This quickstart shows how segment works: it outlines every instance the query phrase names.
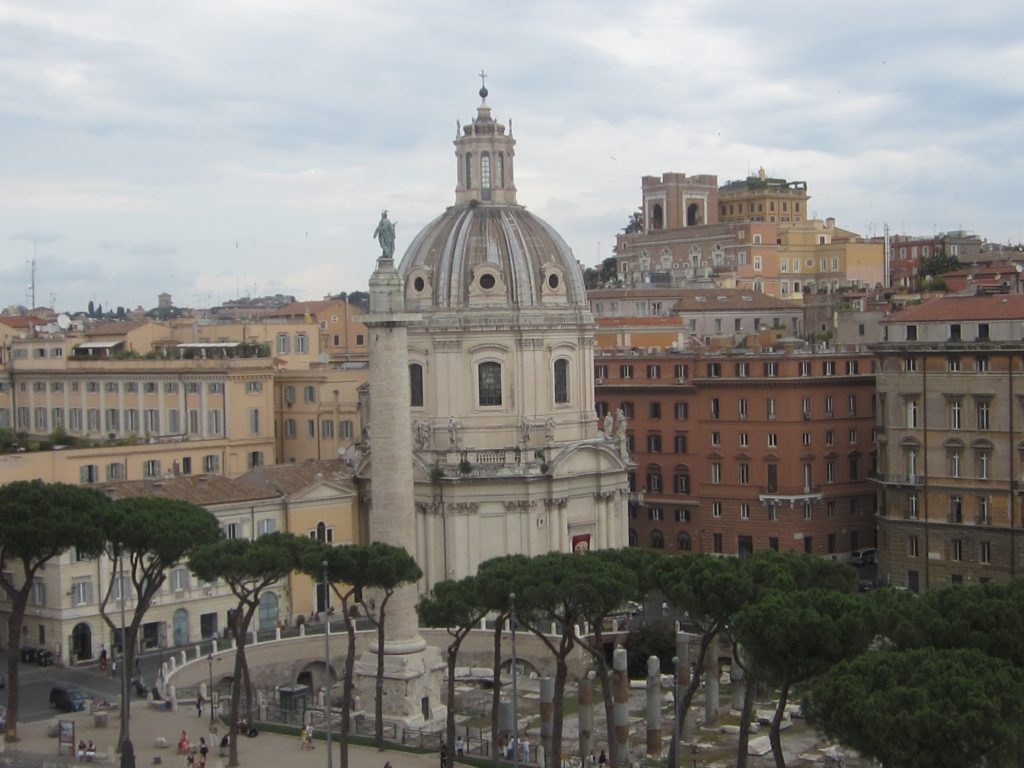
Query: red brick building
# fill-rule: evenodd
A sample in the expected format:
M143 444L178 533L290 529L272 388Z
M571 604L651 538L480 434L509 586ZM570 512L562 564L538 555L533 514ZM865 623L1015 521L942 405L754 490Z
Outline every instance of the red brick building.
M869 481L874 472L874 358L867 352L815 351L797 339L781 339L769 348L710 351L597 350L595 355L598 415L621 408L628 419L627 437L637 466L630 483L638 495L630 510L630 544L680 552L705 552L737 555L768 548L842 557L854 549L875 545L875 490Z

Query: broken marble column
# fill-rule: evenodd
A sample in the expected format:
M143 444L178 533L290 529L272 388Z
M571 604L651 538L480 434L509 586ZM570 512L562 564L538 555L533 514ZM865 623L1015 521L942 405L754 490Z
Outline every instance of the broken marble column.
M744 701L746 685L746 677L744 672L734 658L730 668L731 696L731 701L730 705L732 710L738 711L742 710Z
M707 650L704 678L705 682L705 725L716 724L718 720L720 702L719 679L720 674L717 653L713 644Z
M540 705L541 727L541 742L545 755L551 755L553 731L554 697L554 679L550 677L542 677L540 681ZM520 734L521 739L524 734Z
M690 683L690 665L691 661L690 652L690 634L679 631L676 635L676 655L680 660L677 672L677 688L680 693L680 702L684 692ZM694 714L690 711L678 713L682 719L680 732L682 740L689 741L693 739L696 731Z
M648 756L660 756L662 749L661 684L660 661L657 656L651 655L647 663L646 715L647 727L646 732L647 752Z
M589 677L585 677L578 682L578 694L579 708L578 712L579 732L579 755L586 756L594 749L593 738L593 683Z
M613 710L614 726L609 748L612 750L614 765L619 766L625 765L629 747L628 716L629 684L627 666L627 651L623 648L616 648L613 653Z

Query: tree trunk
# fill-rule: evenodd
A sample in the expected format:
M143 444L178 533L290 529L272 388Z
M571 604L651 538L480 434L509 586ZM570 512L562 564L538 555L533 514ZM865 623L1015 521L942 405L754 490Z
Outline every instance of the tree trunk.
M378 632L378 651L375 687L375 742L378 750L384 751L383 716L383 704L384 674L385 663L384 658L385 630L386 605L393 592L387 592L381 602L379 610L379 617L377 626Z
M782 751L781 742L781 723L787 702L790 685L786 682L780 692L779 702L770 727L769 735L773 756L775 760L776 768L786 768L785 759Z
M614 720L614 703L609 672L604 650L603 635L599 627L596 623L594 626L593 639L590 644L582 644L594 659L596 676L601 685L602 694L606 720L606 738L609 745L613 743L612 736L612 728ZM614 750L610 750L608 755L609 761L609 768L617 768L617 756Z
M8 624L7 720L5 741L11 743L19 741L17 728L20 699L19 665L20 659L21 630L34 575L34 571L26 581L27 589L18 590L13 596L8 591L8 596L12 598L12 606Z
M354 684L354 673L356 646L355 624L352 618L349 614L347 601L343 601L343 607L345 611L345 623L348 645L345 663L345 672L343 681L342 710L339 738L339 768L348 768L348 743Z
M718 630L717 625L711 630L701 635L698 657L693 667L689 683L680 700L675 707L675 716L680 719L679 733L682 733L683 727L694 697L699 689L704 669L707 652ZM678 762L673 752L678 749L678 744L674 740L670 745L668 758L670 765ZM680 664L684 664L688 661L680 659Z
M746 683L738 741L736 768L747 768L750 727L757 687L748 670L744 669ZM736 657L734 652L734 660Z
M567 657L572 652L573 642L571 638L567 640L564 633L557 658L556 671L554 685L553 720L552 727L551 754L545 756L548 766L561 766L561 753L563 726L564 694L568 673ZM573 632L571 625L566 625L571 627L566 631Z
M235 630L236 648L234 670L231 690L229 723L227 729L229 736L229 750L228 767L233 768L239 765L238 756L238 738L239 734L237 726L240 712L242 660L244 641L242 633Z
M498 712L500 703L501 685L501 661L502 631L505 619L507 614L503 612L498 614L494 631L493 640L492 702L491 707L491 753L492 761L496 767L500 760L498 745L500 734L498 728Z
M446 689L447 706L446 721L446 742L454 751L455 735L455 714L454 710L455 696L455 672L458 650L461 641L457 639L448 646L448 677Z

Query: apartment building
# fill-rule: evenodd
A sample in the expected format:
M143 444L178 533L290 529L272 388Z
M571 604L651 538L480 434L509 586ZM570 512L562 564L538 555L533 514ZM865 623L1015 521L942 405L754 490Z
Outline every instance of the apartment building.
M916 591L957 584L1009 579L1021 574L1020 505L1024 419L1024 381L1024 296L1017 294L978 296L948 296L904 309L883 322L883 341L871 347L878 359L878 459L880 576L893 586Z
M799 551L837 558L874 543L874 490L868 479L873 471L873 358L865 352L816 351L792 338L769 347L723 351L654 349L634 350L598 349L595 356L598 415L620 409L629 421L627 442L638 468L630 475L630 489L636 496L630 508L630 544L672 551L743 555L764 548Z

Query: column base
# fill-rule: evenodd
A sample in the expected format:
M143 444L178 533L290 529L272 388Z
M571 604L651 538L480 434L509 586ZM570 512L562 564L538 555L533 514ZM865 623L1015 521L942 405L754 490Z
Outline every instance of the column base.
M443 696L443 673L445 666L438 648L426 645L421 637L405 642L386 642L384 651L383 717L386 722L396 723L409 728L422 728L445 724L447 711ZM355 686L367 716L372 718L376 696L376 682L378 654L375 648L365 652L357 661L355 667Z

